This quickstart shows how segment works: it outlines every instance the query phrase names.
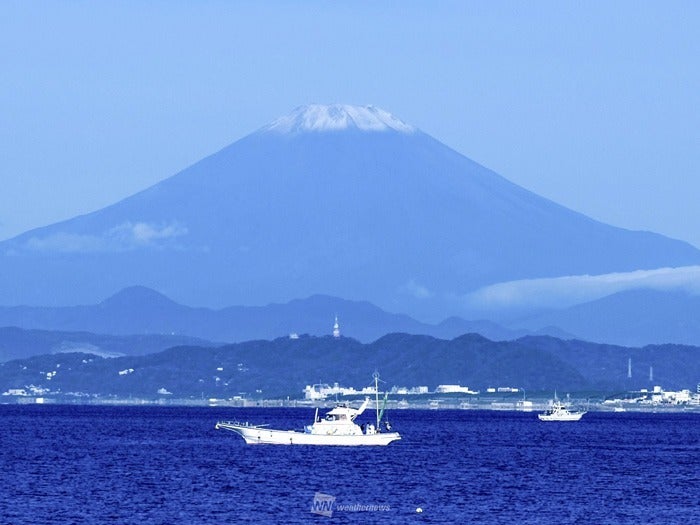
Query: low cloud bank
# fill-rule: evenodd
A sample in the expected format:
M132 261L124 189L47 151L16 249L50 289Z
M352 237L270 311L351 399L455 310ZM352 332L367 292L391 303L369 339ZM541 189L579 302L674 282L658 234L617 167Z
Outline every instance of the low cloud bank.
M562 308L598 299L619 292L638 289L648 289L664 291L684 291L694 294L700 294L700 265L674 268L662 268L651 270L643 270L595 275L580 275L511 281L486 286L466 295L463 299L468 309L475 310L489 310L543 308Z
M126 221L98 235L61 232L53 233L43 237L31 237L23 244L22 249L28 251L37 251L67 253L111 252L125 251L141 247L163 247L169 242L188 233L187 228L177 223L167 223L159 224L144 222L136 222Z

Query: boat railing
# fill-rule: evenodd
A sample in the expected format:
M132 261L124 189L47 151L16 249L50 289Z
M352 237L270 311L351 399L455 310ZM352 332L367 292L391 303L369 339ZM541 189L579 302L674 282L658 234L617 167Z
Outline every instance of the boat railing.
M270 424L251 424L248 422L240 422L236 420L230 420L228 421L221 421L217 422L217 425L237 426L242 427L257 428L268 427Z

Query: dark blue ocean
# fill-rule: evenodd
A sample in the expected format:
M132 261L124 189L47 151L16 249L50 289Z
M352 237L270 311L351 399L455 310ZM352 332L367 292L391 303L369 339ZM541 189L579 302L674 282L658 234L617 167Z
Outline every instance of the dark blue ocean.
M253 409L2 405L0 409L0 524L117 524L342 523L636 524L700 524L700 414L589 413L578 423L541 423L534 413L474 411L393 411L389 418L405 439L385 447L351 448L277 446L248 446L234 433L213 429L217 419L236 419L298 429L313 419L313 409ZM332 510L332 517L310 512L317 492L336 499L323 508Z

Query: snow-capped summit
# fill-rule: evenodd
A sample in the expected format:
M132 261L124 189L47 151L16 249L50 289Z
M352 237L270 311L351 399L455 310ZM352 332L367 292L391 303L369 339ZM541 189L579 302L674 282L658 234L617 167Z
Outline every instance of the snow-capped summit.
M372 106L359 106L339 104L325 105L314 104L298 107L291 113L274 121L260 131L270 131L282 133L336 131L348 129L357 129L365 131L385 131L392 130L404 133L413 133L416 129L402 121L383 109Z

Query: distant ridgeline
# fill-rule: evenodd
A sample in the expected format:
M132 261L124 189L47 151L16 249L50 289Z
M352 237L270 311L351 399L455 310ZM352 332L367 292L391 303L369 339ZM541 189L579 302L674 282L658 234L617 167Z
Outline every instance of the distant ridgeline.
M202 397L228 398L233 396L262 397L301 397L304 385L325 382L359 387L366 386L373 371L378 370L391 386L428 386L432 392L438 384L462 384L480 390L496 386L511 386L529 391L556 390L561 392L589 390L616 391L650 388L654 383L670 389L694 388L700 380L700 347L663 345L634 348L561 340L549 337L526 337L513 341L494 342L472 333L450 340L402 334L390 334L368 345L349 338L301 336L248 342L217 347L180 346L150 355L106 358L87 353L59 353L0 363L0 392L29 388L44 395L66 393L122 397L137 396L151 398L165 395L177 398Z

